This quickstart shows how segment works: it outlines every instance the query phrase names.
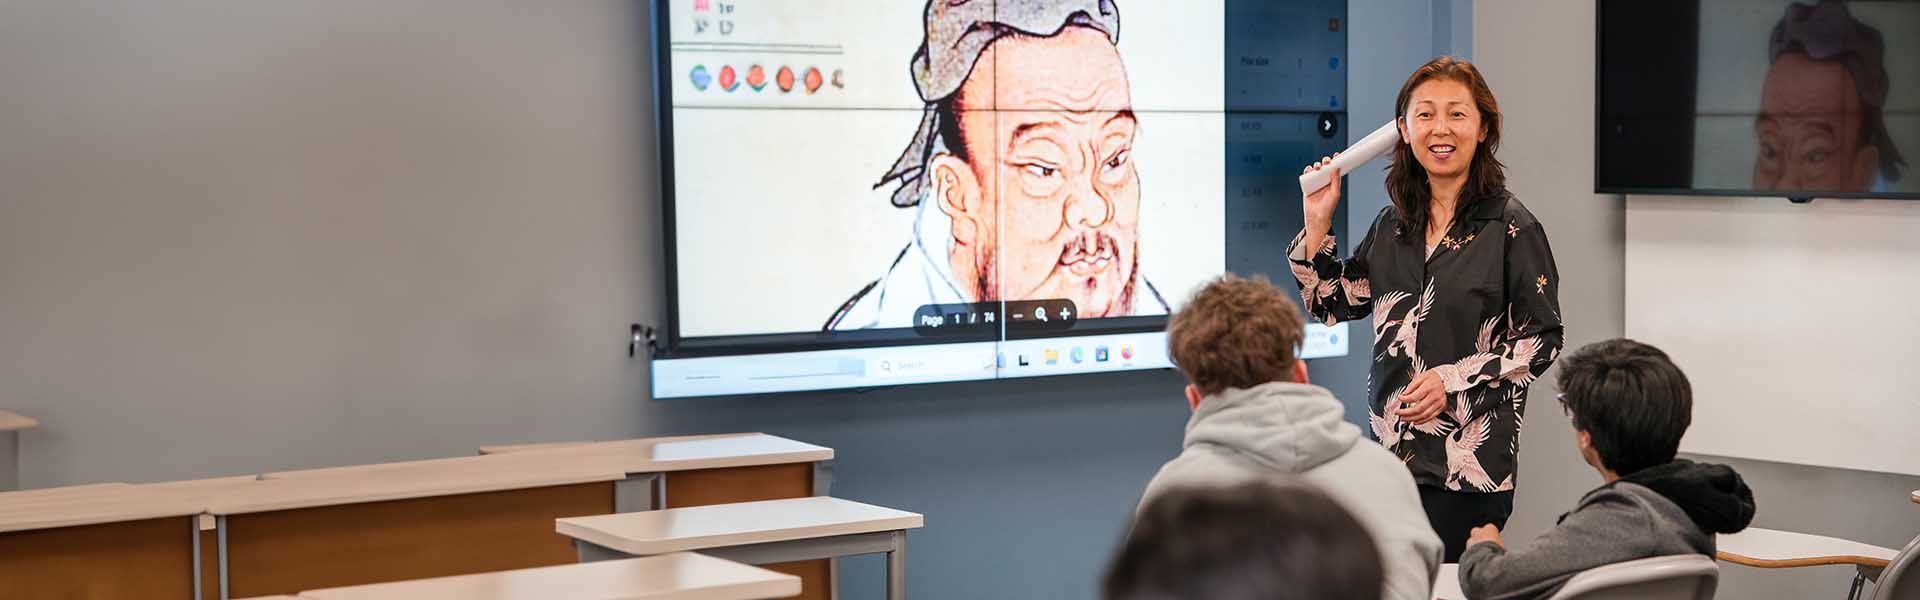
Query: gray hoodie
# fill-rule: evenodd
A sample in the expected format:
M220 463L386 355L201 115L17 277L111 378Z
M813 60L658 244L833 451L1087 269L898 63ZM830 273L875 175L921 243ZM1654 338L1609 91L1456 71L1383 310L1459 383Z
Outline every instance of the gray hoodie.
M1494 600L1547 598L1579 572L1599 566L1649 557L1686 554L1715 555L1715 533L1735 533L1749 525L1756 509L1752 493L1737 473L1727 466L1677 460L1666 464L1643 469L1587 493L1572 511L1562 516L1558 525L1523 548L1510 552L1496 544L1480 543L1466 549L1460 560L1460 584L1468 598Z
M1321 488L1350 511L1371 534L1382 554L1386 600L1430 600L1432 583L1442 559L1443 545L1425 517L1413 479L1405 464L1379 445L1362 440L1358 427L1343 420L1344 408L1327 390L1314 385L1275 382L1244 389L1231 389L1202 399L1187 425L1183 452L1161 468L1143 493L1142 505L1170 486L1228 484L1251 478L1281 474L1297 475Z

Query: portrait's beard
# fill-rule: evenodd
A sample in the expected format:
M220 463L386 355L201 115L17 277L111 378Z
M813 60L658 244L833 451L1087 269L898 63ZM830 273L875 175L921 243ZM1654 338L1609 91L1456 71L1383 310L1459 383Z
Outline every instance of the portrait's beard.
M1090 263L1097 265L1101 261L1113 262L1120 260L1119 241L1105 231L1096 231L1078 236L1064 244L1057 260L1054 271L1078 278L1071 273L1073 265ZM997 246L990 245L983 248L976 256L975 272L978 276L975 282L976 297L982 302L1002 301L998 275ZM1136 241L1128 254L1129 259L1124 280L1115 301L1102 316L1124 316L1132 314L1132 304L1139 263L1138 244ZM1022 298L1013 300L1045 300L1057 298ZM1078 307L1084 311L1087 307Z
M997 256L995 245L986 245L975 255L976 263L974 271L977 275L975 286L977 302L995 302L1001 300L997 283L998 279L996 270Z

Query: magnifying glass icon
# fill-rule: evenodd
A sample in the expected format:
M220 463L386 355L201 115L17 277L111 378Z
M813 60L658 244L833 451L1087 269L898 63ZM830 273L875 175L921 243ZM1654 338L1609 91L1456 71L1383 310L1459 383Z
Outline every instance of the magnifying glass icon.
M1043 322L1047 322L1048 318L1046 310L1044 307L1039 307L1034 310L1034 315L1036 319Z

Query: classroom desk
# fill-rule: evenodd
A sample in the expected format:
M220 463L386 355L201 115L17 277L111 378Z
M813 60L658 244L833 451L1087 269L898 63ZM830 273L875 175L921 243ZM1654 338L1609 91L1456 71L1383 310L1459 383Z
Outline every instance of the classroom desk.
M614 442L453 458L267 473L254 478L206 480L187 486L206 499L213 526L216 597L285 594L306 590L566 564L577 557L567 538L552 532L554 519L666 506L666 477L674 477L673 506L811 496L818 484L814 463L832 458L832 450L756 433ZM820 582L818 599L829 597L830 565L776 565Z
M18 475L19 435L20 430L30 429L38 426L38 422L34 419L6 411L0 411L0 492L10 491L19 489Z
M479 450L486 455L544 456L572 460L608 460L629 476L616 487L617 512L632 512L660 508L680 508L727 503L826 495L830 494L832 449L760 433L697 435L596 442L566 442L483 447ZM824 600L831 598L837 563L830 559L762 566L802 577L804 600Z
M801 591L801 581L796 577L721 559L690 553L675 554L584 564L573 564L480 574L309 591L300 594L300 598L312 600L752 600L795 597Z
M583 562L691 551L752 564L784 563L793 561L879 553L887 554L886 586L889 600L904 600L906 588L906 530L923 526L923 515L829 497L808 497L560 519L556 521L554 530L572 538Z
M140 598L189 600L196 597L201 583L194 568L198 553L197 517L203 507L189 498L123 483L109 483L58 488L0 493L0 558L0 598Z
M1910 499L1914 504L1920 504L1920 489L1912 492Z
M1717 535L1717 558L1731 563L1760 568L1789 568L1828 565L1852 565L1857 570L1847 596L1850 600L1858 597L1865 581L1878 579L1880 573L1898 553L1894 550L1838 538L1750 527L1738 533Z
M290 475L267 474L253 480L209 481L198 491L207 495L207 512L214 517L218 598L292 593L303 590L560 564L569 559L567 543L538 526L553 518L604 513L613 509L611 483L622 478L620 473L593 465L539 464L522 461L434 460L349 467Z
M1440 566L1438 575L1433 585L1432 596L1433 600L1467 600L1459 582L1457 563L1445 563Z

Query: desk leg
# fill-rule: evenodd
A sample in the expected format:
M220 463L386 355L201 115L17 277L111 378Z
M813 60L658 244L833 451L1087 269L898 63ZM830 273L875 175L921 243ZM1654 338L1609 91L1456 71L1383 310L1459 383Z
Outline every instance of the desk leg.
M829 496L833 477L833 462L829 460L814 462L812 474L812 492L814 496ZM840 564L840 557L829 558L828 591L828 599L833 600L839 600Z
M19 431L14 431L0 432L0 492L19 490L18 471L19 443Z
M597 545L583 540L575 539L573 543L578 554L578 563L586 563L628 558L635 556L616 550Z
M1864 573L1856 571L1856 574L1851 583L1849 591L1847 596L1848 600L1859 600L1865 579Z
M230 579L228 555L228 517L224 515L216 515L215 526L216 531L218 564L217 564L219 600L230 600L229 583Z
M888 600L905 600L907 588L906 575L906 531L894 531L892 535L892 547L887 553L887 594Z
M193 515L188 518L192 557L192 599L197 600L203 600L202 589L201 538L199 526L199 515Z
M615 482L614 493L615 513L622 513L648 511L662 508L661 504L655 504L656 488L664 484L663 475L654 473L630 474L626 479Z
M834 465L832 460L825 460L814 463L812 478L813 496L829 496L834 473Z

